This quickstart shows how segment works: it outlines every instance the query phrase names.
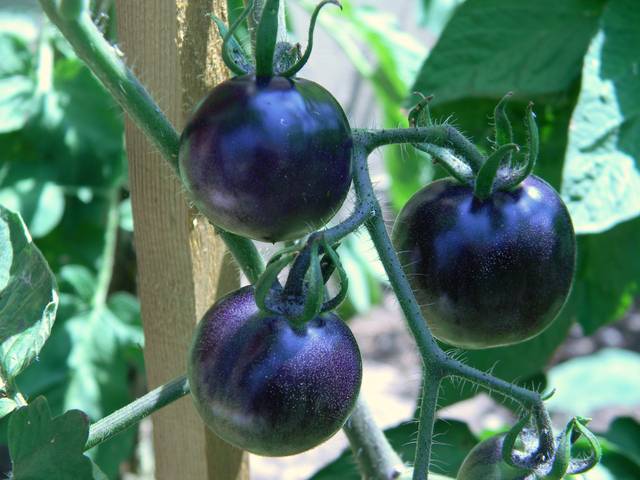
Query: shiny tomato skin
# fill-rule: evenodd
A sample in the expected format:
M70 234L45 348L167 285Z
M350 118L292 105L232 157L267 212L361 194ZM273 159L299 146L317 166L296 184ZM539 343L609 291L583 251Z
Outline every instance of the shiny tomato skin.
M540 333L555 319L568 297L574 276L576 257L575 235L569 214L564 204L552 187L538 177L530 176L513 191L496 191L484 201L474 197L472 189L451 179L439 180L425 187L411 198L398 216L393 233L394 244L399 253L402 264L434 335L446 343L468 349L479 349L520 343Z
M351 169L352 136L350 126L342 108L331 94L317 83L299 78L274 77L264 80L248 75L228 80L216 86L200 104L184 129L181 139L179 163L182 178L198 208L215 224L231 232L254 239L271 242L296 239L320 227L330 220L345 200L352 180Z
M362 379L362 364L358 346L350 330L339 317L331 313L318 316L299 329L293 328L284 317L260 314L256 306L252 287L245 287L230 294L219 301L206 313L197 328L189 355L188 376L193 400L204 422L222 439L242 449L264 456L283 456L297 454L320 444L338 431L347 419L355 405Z

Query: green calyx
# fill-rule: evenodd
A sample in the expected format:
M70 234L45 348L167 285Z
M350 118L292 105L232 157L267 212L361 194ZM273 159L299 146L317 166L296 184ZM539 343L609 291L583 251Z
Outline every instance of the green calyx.
M330 245L321 234L311 236L305 244L287 247L276 253L270 260L263 274L255 284L255 296L257 305L264 313L283 315L295 326L301 326L321 313L335 309L346 297L348 285L348 278L336 251L337 245ZM324 286L335 271L339 280L339 291L331 297ZM290 265L286 281L283 287L278 277Z
M409 114L409 125L414 128L426 127L433 129L439 128L443 129L442 141L427 143L415 143L414 147L429 154L435 162L443 167L447 173L461 183L468 185L474 189L474 195L481 200L488 198L494 191L509 191L518 187L533 171L539 152L539 136L532 102L528 105L525 117L525 129L527 133L527 143L522 156L522 148L514 142L513 128L506 112L506 104L513 94L509 93L502 98L494 110L494 137L492 141L492 150L490 154L484 155L454 127L445 123L437 125L432 119L429 107L432 96L426 97L418 93L422 98L412 109Z
M294 44L284 41L279 41L280 17L280 0L265 0L256 29L254 48L245 47L239 36L239 31L248 32L247 18L254 13L256 4L255 0L249 0L244 10L238 15L236 11L230 18L235 18L229 29L219 17L211 15L223 40L222 53L223 61L230 71L236 75L244 75L253 73L260 78L268 78L275 76L293 77L307 64L312 51L315 28L320 11L325 5L332 4L342 8L341 4L336 0L323 0L316 7L311 16L307 47L302 54L300 44Z
M550 455L541 454L541 437L535 429L526 428L530 423L530 415L526 415L505 435L502 447L502 457L505 464L522 472L524 480L561 480L567 475L576 475L587 471L597 464L601 459L602 451L598 441L594 434L587 429L588 419L580 417L575 417L569 421L565 428L556 438ZM572 446L581 436L585 439L588 446L588 455L584 457L572 458Z

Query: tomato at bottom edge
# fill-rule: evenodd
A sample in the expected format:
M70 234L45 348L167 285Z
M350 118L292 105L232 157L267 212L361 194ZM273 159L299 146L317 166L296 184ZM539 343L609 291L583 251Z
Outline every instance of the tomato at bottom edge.
M196 330L189 357L188 374L192 397L204 422L223 440L247 451L263 456L285 456L303 452L325 441L341 428L353 410L360 388L362 376L362 361L356 341L346 324L333 313L321 314L300 328L294 328L283 316L262 314L257 308L252 287L245 287L228 295L216 303L203 317Z

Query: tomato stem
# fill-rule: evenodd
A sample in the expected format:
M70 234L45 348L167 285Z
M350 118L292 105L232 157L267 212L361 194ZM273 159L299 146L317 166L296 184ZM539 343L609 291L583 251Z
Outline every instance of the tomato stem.
M373 417L367 405L359 397L354 411L343 428L352 448L354 456L363 478L374 480L390 480L398 478L404 469L403 462L396 452L392 449L382 431L376 427Z
M84 446L85 451L107 440L134 425L157 410L188 394L189 390L187 378L183 375L151 391L129 404L96 422L90 426L89 435L85 448Z
M274 55L278 38L280 0L266 0L263 7L260 20L257 27L255 47L256 71L257 78L269 78L273 76Z
M450 148L475 172L479 171L485 161L484 157L474 144L451 125L442 124L425 127L375 130L361 129L354 129L354 134L357 134L360 142L370 152L377 148L385 145L407 143L416 146L430 144L437 147Z

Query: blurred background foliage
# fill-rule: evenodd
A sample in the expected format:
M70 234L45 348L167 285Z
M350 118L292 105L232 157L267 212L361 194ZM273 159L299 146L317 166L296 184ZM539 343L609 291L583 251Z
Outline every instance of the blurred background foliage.
M572 294L559 319L541 335L518 346L458 353L469 363L511 381L559 390L549 404L551 411L591 415L605 408L635 407L636 417L619 417L600 432L606 450L603 463L583 479L640 479L640 426L638 422L640 371L640 317L634 307L640 285L640 34L640 13L635 0L540 0L532 3L507 0L409 0L390 2L343 0L343 11L326 9L319 19L327 38L316 42L315 58L303 74L323 83L340 98L355 126L406 126L407 109L416 100L413 91L433 96L433 118L450 121L486 149L494 105L508 91L515 92L508 110L514 119L522 118L526 104L534 100L541 133L541 153L536 172L558 189L569 207L578 235L578 270ZM143 336L135 290L135 261L123 131L123 113L45 19L35 1L4 0L0 5L0 204L20 213L55 274L60 288L60 306L53 331L38 359L16 379L27 399L45 394L55 415L76 407L96 420L144 393ZM404 147L388 147L371 168L382 199L388 207L388 220L421 186L444 174L426 155ZM345 240L339 252L350 277L350 295L339 311L346 318L365 314L388 295L385 278L365 234ZM109 478L143 478L139 433L131 430L89 452ZM463 421L439 421L435 430L441 434L434 470L453 477L466 452L491 431L473 433ZM612 323L625 339L589 355L558 357L558 349L567 338L597 338ZM290 0L290 34L304 40L308 14L316 0ZM96 22L110 41L116 43L114 4L109 0L91 2ZM312 478L355 479L357 475L349 451ZM416 423L408 422L386 432L406 460L410 460ZM441 406L452 405L477 393L471 388L445 382ZM324 41L338 47L342 56L327 74ZM6 443L6 418L0 421L0 444ZM525 138L520 122L515 121L517 139ZM595 341L595 349L612 344Z

